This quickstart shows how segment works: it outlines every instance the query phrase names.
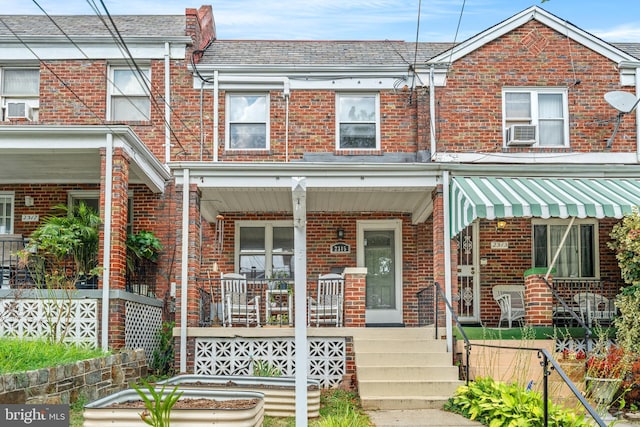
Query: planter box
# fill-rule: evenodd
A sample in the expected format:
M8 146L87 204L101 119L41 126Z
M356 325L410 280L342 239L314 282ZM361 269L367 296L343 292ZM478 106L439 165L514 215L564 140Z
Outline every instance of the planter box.
M160 383L169 386L179 385L181 389L192 388L200 388L216 390L256 391L264 394L264 409L266 415L278 417L295 417L295 378L289 377L230 376L190 375L186 374L176 376ZM320 385L319 380L307 379L307 398L308 418L314 418L319 417L320 401Z
M178 389L183 393L180 399L198 399L203 398L219 401L245 399L258 399L258 403L252 407L244 409L200 408L183 409L177 408L172 409L170 417L172 427L214 425L236 427L249 427L262 426L264 415L264 394L255 392L229 391L218 391L203 389ZM146 426L139 414L145 409L141 408L117 407L117 403L122 403L141 400L135 389L127 389L85 405L84 410L84 427L102 427L107 425L115 427ZM172 388L166 386L165 393L170 393ZM159 392L162 388L158 387L155 391Z

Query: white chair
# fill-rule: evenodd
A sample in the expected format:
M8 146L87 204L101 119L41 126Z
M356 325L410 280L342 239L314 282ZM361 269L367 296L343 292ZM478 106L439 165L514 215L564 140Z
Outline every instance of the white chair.
M223 306L223 326L231 326L239 324L243 324L247 327L253 325L260 326L260 296L256 296L250 297L248 292L246 276L242 274L229 273L221 275L221 299Z
M498 325L499 327L503 321L507 321L510 329L514 321L524 321L525 315L525 308L524 297L525 287L522 285L495 285L492 290L494 299L500 307L500 319Z
M316 298L308 297L308 324L317 326L324 325L334 325L340 328L343 324L344 283L344 278L342 274L329 273L331 274L320 275L318 279L317 294Z
M24 248L24 239L22 235L18 234L0 234L0 288L9 288L11 280L12 274L15 273L18 262L18 252Z
M591 292L582 292L575 294L573 298L575 303L579 308L583 320L588 326L592 326L593 320L607 323L611 322L616 314L616 310L612 302L607 298L600 294Z

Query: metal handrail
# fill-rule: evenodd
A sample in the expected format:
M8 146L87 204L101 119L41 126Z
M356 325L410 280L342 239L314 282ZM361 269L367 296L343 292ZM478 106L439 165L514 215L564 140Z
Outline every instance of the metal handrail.
M538 352L538 358L543 359L540 363L543 370L543 408L544 426L548 427L548 406L549 402L548 381L548 377L551 373L551 369L555 369L574 395L597 424L599 427L607 427L607 425L571 381L554 358L546 349L542 348L519 347L499 345L474 343L475 347L482 347L506 349L532 351ZM465 379L467 386L469 382L469 373L471 344L459 321L454 309L449 302L438 283L434 281L433 285L436 290L434 310L435 312L434 321L436 340L438 337L438 318L437 314L438 306L438 297L441 296L445 303L465 343L466 356L465 373ZM581 322L585 328L584 322Z

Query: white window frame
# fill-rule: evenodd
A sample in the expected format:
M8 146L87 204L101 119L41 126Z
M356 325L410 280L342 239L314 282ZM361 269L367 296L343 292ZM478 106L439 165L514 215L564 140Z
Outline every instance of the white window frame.
M336 112L335 117L336 122L335 124L336 146L336 151L373 151L381 149L381 130L380 97L378 92L341 92L336 93L335 102L335 108ZM341 142L340 127L341 123L340 118L340 99L343 97L375 97L375 147L367 148L341 148ZM372 123L370 122L361 122L364 123Z
M535 139L535 143L531 145L533 147L546 148L566 148L570 147L568 92L567 88L531 87L506 87L502 89L502 126L503 130L504 146L508 147L508 140L507 129L513 124L536 125ZM563 120L563 145L540 145L540 138L539 125L540 119L539 115L538 96L545 94L558 94L562 95L562 118L557 118L557 120ZM531 117L513 118L507 120L506 111L506 93L530 93Z
M30 120L37 121L39 114L39 88L37 94L30 93L26 92L22 93L16 93L6 94L4 84L5 73L8 71L19 71L21 70L38 71L38 89L40 85L40 71L39 67L33 67L25 66L23 67L5 67L0 70L0 93L2 109L2 114L3 120L8 121L8 103L12 102L25 103L26 109L25 119Z
M225 115L225 150L234 151L244 151L248 150L257 151L268 151L270 148L270 94L267 92L227 92L225 96L225 104L226 108ZM265 130L265 147L231 147L231 126L236 123L240 124L244 123L248 124L252 123L256 124L264 122L242 122L244 121L231 122L231 113L230 115L232 99L236 97L247 97L245 96L265 97L265 114L264 118Z
M4 219L8 218L9 228L10 229L0 230L0 234L14 234L14 227L15 205L15 192L3 191L0 194L0 203L4 204L9 203L9 213L2 218Z
M265 228L265 248L264 252L265 258L265 277L268 278L272 277L273 255L273 228L284 227L294 228L293 221L283 221L235 221L235 233L234 240L235 244L234 251L234 258L235 272L240 272L240 229L244 227ZM291 253L285 252L277 254L294 255L294 249L293 247ZM255 251L256 254L262 254L262 251Z
M593 225L593 272L594 276L586 276L570 277L555 275L555 277L562 278L598 279L600 278L600 266L599 243L599 223L596 219L590 218L584 219L575 219L572 227L579 227L582 225ZM549 243L550 234L549 233L549 225L562 226L566 231L566 227L570 224L570 219L551 219L547 220L541 219L532 219L531 238L531 259L532 267L535 267L535 226L539 226L542 225L547 226L547 265L552 261L556 251L551 250Z
M134 73L139 82L141 77L136 70L132 70L131 67L112 65L109 70L109 78L107 102L107 120L112 121L151 121L152 106L151 97L145 84L139 83L143 92L127 94L122 92L122 88L117 88L115 85L115 74L119 71L125 71ZM113 98L126 98L128 97L133 98L147 98L149 105L146 119L134 118L114 118L114 107ZM150 66L140 66L141 71L146 74L147 84L150 88L151 82L151 70ZM145 112L137 111L140 113L145 114Z

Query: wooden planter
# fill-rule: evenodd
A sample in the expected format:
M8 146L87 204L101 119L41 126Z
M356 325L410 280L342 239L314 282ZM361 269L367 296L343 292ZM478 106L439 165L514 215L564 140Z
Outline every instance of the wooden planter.
M264 397L262 393L243 391L219 391L203 389L179 389L183 393L180 399L197 399L204 398L218 401L233 400L257 399L257 403L251 407L243 409L231 408L206 408L172 409L170 417L172 427L183 427L188 426L199 427L205 425L216 425L234 427L251 427L262 426L264 415ZM139 417L144 408L117 407L122 403L141 400L137 392L133 389L128 389L84 405L84 427L98 427L111 426L116 427L147 426ZM170 393L172 388L166 387L165 393ZM156 392L160 392L161 388L156 388Z
M184 374L176 376L160 383L169 386L179 385L181 389L192 388L201 388L213 390L227 390L260 392L264 394L264 410L266 415L278 417L295 417L295 377L228 376L192 375ZM308 418L314 418L319 417L320 401L320 385L319 380L307 379L307 398Z

